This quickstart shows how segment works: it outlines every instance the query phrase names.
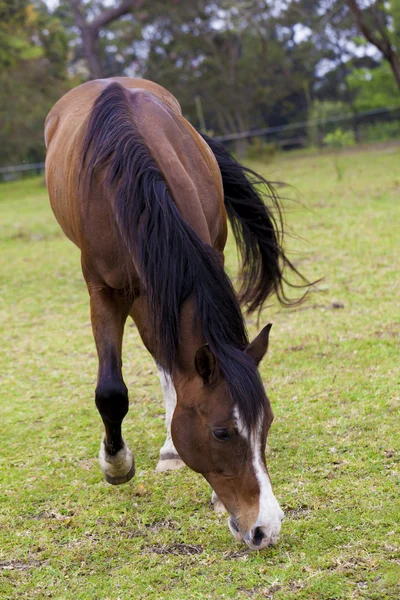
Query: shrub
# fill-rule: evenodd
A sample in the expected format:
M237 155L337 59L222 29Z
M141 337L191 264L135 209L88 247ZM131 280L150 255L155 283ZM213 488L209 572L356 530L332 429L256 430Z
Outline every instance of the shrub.
M354 133L351 131L344 131L338 128L336 130L326 135L323 140L326 145L332 148L339 150L347 146L351 146L355 144Z
M258 137L253 137L249 142L246 154L249 160L261 160L264 162L269 162L273 159L276 152L276 147L274 143L265 142L262 138Z
M381 122L362 124L359 127L360 138L364 142L370 142L391 140L400 138L400 121L384 121L386 122Z

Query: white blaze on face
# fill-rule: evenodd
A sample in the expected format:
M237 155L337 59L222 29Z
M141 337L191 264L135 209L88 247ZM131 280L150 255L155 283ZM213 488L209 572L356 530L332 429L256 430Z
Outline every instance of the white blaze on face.
M252 528L249 532L245 532L243 536L246 543L252 547L256 547L253 543L254 530L259 527L264 535L264 539L257 547L261 548L265 546L276 542L284 515L273 493L271 483L263 461L261 437L263 428L261 418L254 431L250 433L244 424L237 408L235 406L234 413L239 433L249 442L252 459L252 463L255 475L258 482L260 491L259 500L259 510L257 519Z

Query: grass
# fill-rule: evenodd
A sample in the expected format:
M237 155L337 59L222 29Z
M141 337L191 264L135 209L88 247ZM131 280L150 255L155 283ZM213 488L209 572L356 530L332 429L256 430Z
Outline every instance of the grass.
M399 347L400 327L399 294L400 152L395 149L349 154L341 181L337 181L332 156L278 157L265 175L294 185L281 191L302 202L285 201L289 229L300 238L287 237L290 254L308 278L324 278L306 304L287 311L274 303L262 313L261 323L273 322L269 354L261 368L275 412L267 460L276 495L286 513L278 546L255 554L235 542L224 521L209 509L210 490L204 479L187 469L167 475L153 472L164 437L162 397L153 361L144 349L134 326L127 326L124 348L124 376L130 390L131 407L123 431L136 456L137 474L132 483L116 488L104 483L96 460L102 427L93 400L97 364L89 319L88 296L80 273L79 253L62 234L49 209L46 191L39 179L0 185L0 322L1 330L0 575L0 597L7 599L173 599L272 598L276 600L305 599L391 599L400 597L399 474ZM226 267L234 276L235 250L230 242ZM252 337L258 331L254 319L248 321Z

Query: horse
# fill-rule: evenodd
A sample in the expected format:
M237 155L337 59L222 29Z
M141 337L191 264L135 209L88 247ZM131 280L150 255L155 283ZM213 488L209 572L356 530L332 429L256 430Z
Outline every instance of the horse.
M236 161L220 143L198 132L183 116L179 103L172 94L158 84L145 80L124 77L89 81L68 92L52 108L45 121L46 179L52 210L66 236L80 249L82 271L89 292L92 328L98 356L98 374L94 400L105 427L98 457L106 482L116 485L129 481L135 474L134 455L123 438L121 426L129 405L127 388L122 377L122 344L125 321L132 316L144 344L157 363L165 402L167 435L157 467L158 472L186 466L203 475L211 487L214 507L229 512L228 525L233 536L255 550L276 543L284 515L273 493L265 459L266 438L273 420L273 411L258 372L258 365L267 352L270 324L249 344L241 304L251 311L259 310L273 291L284 304L287 299L283 290L284 266L297 270L283 252L278 199L269 191L274 206L266 207L257 184L268 182ZM223 252L227 237L227 215L230 219L242 260L242 287L237 294L224 270Z

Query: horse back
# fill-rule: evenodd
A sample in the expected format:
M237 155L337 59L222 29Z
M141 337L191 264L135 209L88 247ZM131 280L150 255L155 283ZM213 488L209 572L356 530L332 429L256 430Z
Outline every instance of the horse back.
M110 208L111 197L102 184L102 174L97 173L89 195L82 194L80 179L82 168L82 150L93 105L97 98L109 83L115 81L130 90L133 119L139 132L150 151L165 180L180 213L202 240L222 251L226 240L226 220L221 177L218 165L208 146L186 120L182 116L179 104L167 90L150 81L127 78L115 78L106 80L95 80L79 86L60 99L50 112L46 120L45 139L47 148L46 167L46 178L52 209L66 235L81 249L84 266L113 287L124 287L124 274L118 258L123 254L122 242L119 238Z
M220 250L224 247L226 239L226 216L221 175L217 162L209 147L189 122L148 91L141 90L132 90L132 103L136 124L140 133L161 171L176 205L181 215L203 241Z

